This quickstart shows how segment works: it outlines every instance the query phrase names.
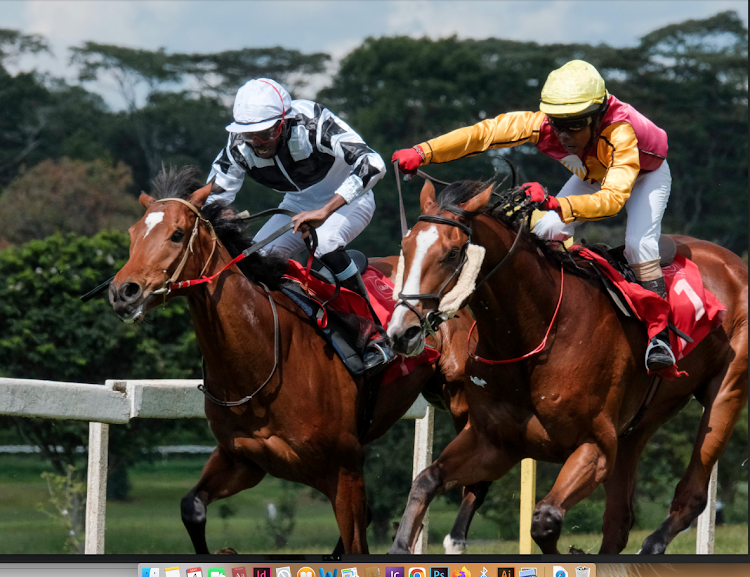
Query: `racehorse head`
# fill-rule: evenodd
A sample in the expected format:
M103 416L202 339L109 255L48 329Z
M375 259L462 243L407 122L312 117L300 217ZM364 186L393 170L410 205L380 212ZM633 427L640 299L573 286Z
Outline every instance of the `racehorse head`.
M153 184L163 198L158 200L142 191L139 200L146 212L142 218L129 229L130 241L130 258L111 283L109 289L109 299L114 310L125 323L141 322L147 310L160 303L169 295L168 282L179 278L194 279L199 278L212 256L216 243L212 225L200 213L211 191L211 184L201 187L194 169L171 170L161 172Z
M398 301L388 330L395 351L408 356L418 354L424 349L424 337L433 332L441 322L453 316L469 300L484 256L484 249L471 243L471 219L488 203L493 188L477 182L461 181L450 185L441 194L440 199L436 202L434 186L429 182L425 183L420 198L422 216L418 222L402 240L402 256L397 274L394 296Z

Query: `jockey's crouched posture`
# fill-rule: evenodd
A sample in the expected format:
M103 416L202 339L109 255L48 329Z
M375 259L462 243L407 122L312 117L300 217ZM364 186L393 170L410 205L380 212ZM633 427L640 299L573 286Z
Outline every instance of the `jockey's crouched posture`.
M541 92L540 112L510 112L452 132L408 149L398 151L392 156L403 173L414 173L419 165L444 162L476 154L491 148L504 148L532 142L543 153L561 162L573 175L556 196L547 197L540 183L526 183L526 193L534 201L542 202L540 208L549 212L535 224L534 233L542 239L564 240L572 236L576 226L585 220L597 220L617 215L624 206L628 214L624 253L640 284L666 300L667 292L661 269L658 243L661 231L661 222L671 190L671 175L666 159L668 146L666 132L627 104L608 94L603 79L595 68L587 62L575 60L550 73ZM646 364L649 370L657 370L671 366L675 360L669 345L669 335L666 329L653 338L647 350Z
M214 179L210 201L233 202L246 174L258 182L285 195L279 207L297 212L294 229L274 240L265 249L287 258L301 251L310 228L315 228L319 242L316 254L336 276L343 286L369 298L356 265L345 251L345 246L363 231L373 216L375 205L372 187L385 173L384 161L348 125L317 103L307 100L292 100L288 92L273 79L252 79L238 90L233 109L234 122L225 128L230 133L227 145L214 160L208 180ZM368 346L363 359L366 370L389 362L396 356L384 341L378 339ZM289 222L290 216L274 215L256 234L255 239L263 239Z

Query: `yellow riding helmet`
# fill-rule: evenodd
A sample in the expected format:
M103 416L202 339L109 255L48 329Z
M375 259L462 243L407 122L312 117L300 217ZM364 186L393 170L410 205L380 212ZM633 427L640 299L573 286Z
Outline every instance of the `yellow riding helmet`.
M550 73L542 89L541 96L540 110L550 116L575 116L595 112L607 100L608 96L603 79L594 66L582 60L574 60L555 70Z

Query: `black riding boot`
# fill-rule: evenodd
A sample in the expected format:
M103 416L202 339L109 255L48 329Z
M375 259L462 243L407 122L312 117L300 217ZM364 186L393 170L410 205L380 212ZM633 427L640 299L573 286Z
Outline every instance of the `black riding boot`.
M653 337L647 348L645 361L647 370L652 371L657 371L674 365L676 361L670 345L669 329L666 328ZM657 294L665 300L667 300L667 291L664 279L662 277L655 280L643 281L638 282L644 288Z
M337 277L342 287L361 295L369 304L369 297L361 275L354 267L354 263L344 249L341 248L321 256L321 260ZM379 338L369 341L363 354L363 362L365 371L377 372L389 364L396 356L388 344L386 338Z
M370 340L363 355L363 360L365 371L370 371L378 367L373 373L377 373L395 359L396 355L389 346L387 338L381 337ZM340 282L343 287L359 294L369 303L369 297L363 279L358 271L353 276Z

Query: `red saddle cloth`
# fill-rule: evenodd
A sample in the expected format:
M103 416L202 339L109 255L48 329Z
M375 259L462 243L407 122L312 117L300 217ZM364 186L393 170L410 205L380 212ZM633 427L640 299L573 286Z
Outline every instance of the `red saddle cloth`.
M339 296L326 306L342 312L355 314L377 324L383 323L383 328L387 329L396 304L392 297L394 285L387 276L369 265L362 277L369 294L371 306L380 319L374 319L364 298L358 294L342 287ZM290 259L285 276L299 282L309 296L321 303L331 298L335 290L335 286L306 275L305 267ZM435 363L440 357L440 352L431 348L426 348L421 354L411 357L399 356L385 369L381 384L385 385L411 372L415 367L424 363ZM325 316L322 321L324 327L327 321Z
M678 361L685 357L714 328L722 324L727 309L711 292L704 288L700 272L696 264L678 253L670 265L662 269L668 294L668 302L636 283L629 282L602 257L582 247L578 253L584 258L595 261L600 268L616 286L639 319L646 325L649 339L663 330L670 321L681 331L694 340L691 344L670 330L670 343L675 357ZM674 366L658 372L661 376L670 380L678 376L687 376L686 372L680 371Z

